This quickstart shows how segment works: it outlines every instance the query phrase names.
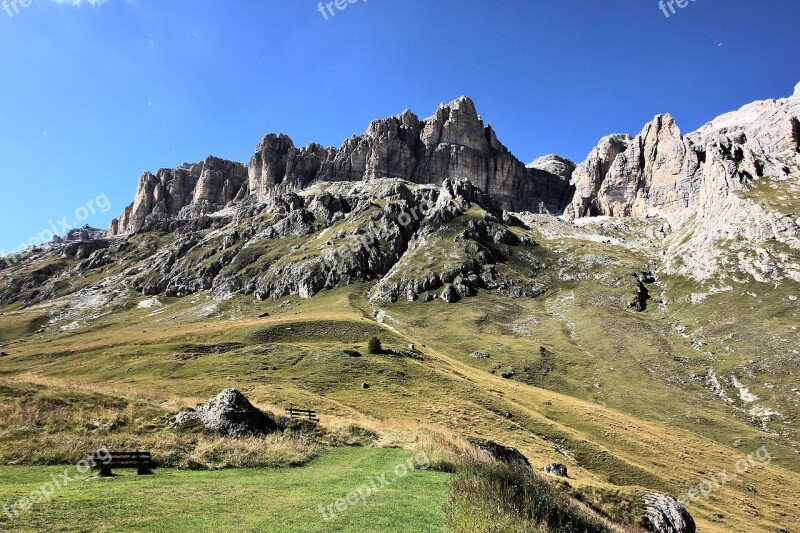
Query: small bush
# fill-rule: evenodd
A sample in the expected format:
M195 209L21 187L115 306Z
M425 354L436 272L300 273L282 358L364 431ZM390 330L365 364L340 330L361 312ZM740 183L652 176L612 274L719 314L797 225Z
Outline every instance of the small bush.
M373 354L379 354L383 353L381 341L375 336L369 338L368 345L368 353Z

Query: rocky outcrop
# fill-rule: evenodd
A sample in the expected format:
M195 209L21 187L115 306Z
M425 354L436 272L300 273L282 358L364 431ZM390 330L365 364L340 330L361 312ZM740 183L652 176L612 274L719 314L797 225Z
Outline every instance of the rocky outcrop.
M528 459L520 452L515 448L502 445L495 442L481 439L469 439L469 442L479 450L489 457L501 463L518 468L529 474L533 474L533 469Z
M643 526L649 531L657 533L696 533L696 525L693 518L683 506L673 497L657 493L649 493L644 496L645 512L646 514Z
M800 151L800 82L791 97L783 99L758 101L744 106L738 110L719 116L688 136L693 143L700 146L725 143L727 139L735 140L745 148L754 152L772 155Z
M746 243L739 251L738 269L762 281L777 281L785 277L800 280L800 269L793 268L791 258L783 259L768 251L756 256L751 252L763 242L776 242L800 251L800 224L791 213L783 213L748 195L760 180L786 180L800 173L800 93L796 90L792 97L754 103L713 120L694 133L683 136L670 115L659 115L634 138L624 135L606 136L573 173L574 198L563 214L569 220L593 216L634 217L666 217L676 239L670 239L665 257L668 270L704 279L714 276L725 259L724 243L734 247L736 242Z
M273 198L282 194L300 191L309 185L318 175L323 164L335 155L336 151L332 149L326 149L319 145L312 144L304 148L296 148L292 140L286 135L268 134L259 144L248 165L248 192L258 200L263 200Z
M617 135L604 138L585 162L578 166L573 175L575 194L573 202L565 211L570 219L596 215L623 216L643 216L657 213L662 214L686 209L697 195L699 186L698 173L702 156L695 151L692 143L682 137L677 125L670 115L659 115L634 138Z
M217 211L236 198L248 184L247 167L242 164L209 156L203 163L185 164L175 169L161 169L154 175L148 172L140 178L136 195L132 204L127 207L121 217L113 221L108 234L113 235L132 233L152 224L172 219L195 218L199 216Z
M236 438L255 436L261 436L278 431L278 426L271 417L254 407L246 397L235 389L226 389L203 405L191 410L182 411L172 421L172 426L178 429L186 427L198 422L205 428L225 436Z
M81 228L76 228L68 231L64 237L56 236L53 239L53 243L60 243L82 241L90 241L104 238L108 231L88 226L90 225L86 225Z
M174 234L177 246L148 249L137 274L129 276L132 288L146 295L182 296L205 290L226 294L242 292L266 299L296 294L306 297L336 286L379 279L369 293L372 301L393 302L399 299L456 302L487 289L514 297L539 296L543 289L529 274L506 276L495 265L506 263L510 256L536 244L529 237L519 238L523 212L562 214L567 221L595 216L663 218L663 265L667 271L707 279L719 273L720 265L730 265L760 281L800 280L800 268L793 255L800 247L800 218L748 195L756 183L792 182L800 172L800 92L789 98L755 103L711 122L685 137L669 115L659 115L635 137L616 135L605 137L580 165L551 154L524 166L499 141L492 127L484 124L471 100L465 97L440 107L431 117L421 120L411 112L372 122L365 133L348 139L338 150L313 144L298 149L286 135L266 135L247 166L211 157L200 163L143 175L135 201L111 227L112 236L149 230ZM110 246L86 228L74 234L80 243L53 244L63 258L81 260L80 269L99 269L116 261L117 253L99 251ZM263 243L322 234L331 233L312 247L297 243L280 254L267 254ZM642 311L648 302L647 287L642 282L629 307ZM0 259L0 269L8 269L9 261ZM431 213L419 216L423 204Z
M571 183L572 177L576 167L575 163L558 155L548 155L537 159L527 165L528 171L537 187L536 196L542 198L544 203L544 209L540 208L536 212L548 212L554 214L562 214L564 209L569 205L574 196L575 188Z
M709 196L718 196L745 189L748 181L768 175L781 175L788 171L775 161L764 161L771 156L787 153L791 158L800 151L799 137L800 97L797 92L791 98L752 103L738 111L721 116L685 138L670 115L658 115L633 139L625 135L616 135L603 138L586 160L575 169L571 179L576 189L574 199L565 212L568 219L600 215L617 216L663 215L691 208L703 207Z

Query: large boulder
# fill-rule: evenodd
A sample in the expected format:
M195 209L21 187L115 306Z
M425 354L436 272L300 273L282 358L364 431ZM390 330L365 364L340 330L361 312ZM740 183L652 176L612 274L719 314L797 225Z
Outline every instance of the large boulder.
M684 506L679 503L676 499L670 496L658 493L647 493L644 497L645 510L644 527L649 531L657 533L696 533L696 528L695 522Z
M253 406L245 396L235 389L230 388L223 391L217 396L199 407L178 413L172 422L173 427L180 428L198 422L205 428L223 435L234 438L239 438L251 436L263 436L278 430L278 426L270 416Z
M485 454L499 462L511 466L519 468L528 473L533 475L533 469L528 459L520 452L515 448L502 445L495 442L481 439L471 439L468 441Z

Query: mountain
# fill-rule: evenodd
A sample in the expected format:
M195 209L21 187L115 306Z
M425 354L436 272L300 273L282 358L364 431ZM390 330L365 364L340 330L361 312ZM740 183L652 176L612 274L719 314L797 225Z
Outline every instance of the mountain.
M363 135L350 138L337 150L314 144L298 149L288 136L280 134L269 134L261 141L247 166L212 158L194 165L186 165L174 170L161 169L155 177L150 172L143 175L134 201L121 218L112 224L110 235L134 232L153 222L207 213L235 199L265 201L289 193L296 193L319 182L354 182L385 178L399 179L418 184L441 185L445 180L468 179L506 209L558 212L566 205L569 176L565 173L555 174L543 168L528 169L501 144L491 126L485 126L470 98L463 97L447 105L442 105L429 119L421 120L410 111L388 119L374 121Z
M534 464L566 464L572 478L564 490L615 521L631 524L643 490L680 496L702 482L707 472L731 471L737 461L766 446L774 462L754 466L745 478L717 487L711 499L692 502L691 513L701 531L796 530L796 502L780 495L800 490L797 370L800 281L800 84L790 98L752 103L684 135L670 115L659 115L638 134L605 136L581 164L550 154L525 165L510 153L466 96L441 107L424 121L409 111L374 123L336 149L313 144L298 149L286 135L267 134L247 164L214 158L142 175L134 201L102 236L87 227L66 239L0 259L0 346L4 351L0 375L40 384L65 379L107 394L154 398L153 410L181 399L210 398L229 386L270 405L310 405L324 413L447 426L460 435L487 439L517 448ZM367 335L381 335L389 348L385 354L361 356Z

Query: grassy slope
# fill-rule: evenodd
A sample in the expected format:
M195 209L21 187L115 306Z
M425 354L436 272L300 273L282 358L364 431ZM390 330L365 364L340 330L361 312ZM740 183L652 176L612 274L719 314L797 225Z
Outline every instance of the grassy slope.
M58 492L53 502L40 504L13 523L12 531L258 531L317 532L444 531L443 505L445 501L448 475L432 471L415 471L329 522L324 521L316 507L334 502L375 477L391 471L410 456L410 452L396 449L342 448L325 454L302 468L276 470L256 469L198 472L160 469L153 477L138 477L124 470L119 477L108 480L82 477ZM0 467L0 503L16 501L48 480L50 473L58 475L64 467Z
M72 387L147 401L173 412L183 406L201 401L225 387L234 385L262 406L306 405L321 410L325 415L366 416L387 420L442 424L468 436L482 436L520 447L536 465L557 461L569 464L574 487L613 493L621 487L630 494L640 486L681 494L712 473L728 469L766 437L744 424L734 428L748 439L747 446L737 449L727 444L727 436L707 438L668 421L629 414L646 411L647 402L672 401L676 412L689 401L664 396L661 384L641 388L643 399L621 397L623 409L612 409L574 396L598 401L595 386L576 387L573 376L594 375L591 362L575 355L571 335L563 319L534 337L515 337L502 330L527 316L507 300L494 301L489 294L451 307L438 302L415 306L399 304L388 309L397 320L385 319L398 333L383 329L384 345L400 348L415 342L425 360L385 356L350 357L341 350L354 347L365 353L363 339L380 326L367 318L373 312L361 296L366 286L324 293L306 302L287 297L288 304L232 299L223 303L217 318L190 317L191 298L173 302L169 313L187 318L165 321L166 311L149 317L153 310L138 310L98 320L92 327L31 340L6 348L12 355L0 362L0 378L42 383L50 387ZM703 531L764 531L797 526L800 477L790 470L793 458L775 453L776 461L717 491L710 500L691 507ZM572 397L489 374L486 364L514 364L516 354L537 354L539 344L556 354L561 380L542 385L564 388ZM185 343L243 342L242 350L185 361L175 358ZM589 326L591 314L576 309L547 307L552 298L525 301L542 323L562 312L578 324ZM623 377L624 352L614 361L622 380L644 373L636 368L645 362L631 361L628 377ZM263 319L223 320L233 308L252 316L268 310L273 316ZM481 347L494 355L487 363L471 360L467 354ZM505 321L492 313L495 307L508 314ZM758 486L758 494L747 493L745 484ZM608 395L615 390L613 381L602 388ZM599 353L610 354L604 347L591 346ZM342 326L332 334L332 320ZM512 421L501 416L511 411Z
M306 301L294 298L258 303L249 298L214 299L201 295L175 300L162 298L165 308L135 309L139 295L112 302L117 312L94 319L71 331L35 334L44 321L42 307L23 310L17 304L0 317L0 342L11 356L0 360L0 379L135 400L167 414L200 402L228 386L236 387L264 407L310 406L327 415L442 424L468 436L481 436L520 447L537 465L555 461L568 463L574 487L607 495L630 495L640 486L679 495L716 471L730 470L739 458L766 444L776 461L715 492L710 501L691 507L704 531L758 531L797 528L800 458L793 448L798 402L788 391L796 385L797 305L787 295L800 295L797 284L738 283L733 290L717 294L682 278L663 277L650 293L663 292L666 307L651 301L643 314L627 309L637 287L631 271L645 268L656 251L619 246L551 231L554 221L536 220L530 233L542 247L502 247L508 261L498 269L549 287L546 295L536 299L510 299L485 292L454 305L400 302L380 308L366 302L367 284L324 293ZM732 374L785 418L766 422L766 433L727 384L734 405L723 403L700 378L711 368L720 376ZM366 355L365 339L378 331L387 347L402 348L414 342L424 359ZM49 441L31 428L21 433L0 433L4 457L16 446L47 446ZM294 260L292 237L252 253ZM197 358L179 357L207 345L233 341L243 346L223 354L203 354ZM450 249L438 254L418 254L410 268L420 273L445 260ZM137 236L154 251L162 244L158 236ZM70 282L80 286L100 278L99 272ZM474 360L468 356L477 349L492 354L488 360ZM636 228L614 235L622 240L636 240ZM110 266L105 274L118 273L123 262ZM144 437L155 438L159 431L143 428ZM697 295L707 299L703 305L688 304ZM364 357L350 357L345 349L358 349ZM515 372L514 381L497 377L507 371ZM689 346L698 340L703 343L700 351ZM759 492L750 494L744 486L754 485Z

